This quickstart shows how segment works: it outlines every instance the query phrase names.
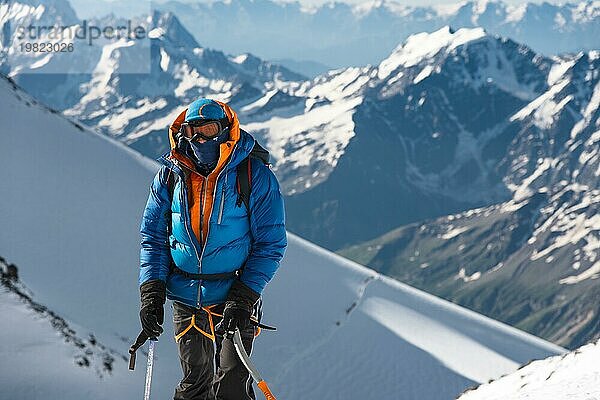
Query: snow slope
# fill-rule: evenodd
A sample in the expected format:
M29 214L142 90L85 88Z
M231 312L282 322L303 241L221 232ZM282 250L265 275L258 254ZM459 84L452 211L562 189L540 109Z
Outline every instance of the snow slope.
M82 398L84 393L90 399L111 399L139 397L139 388L130 385L131 377L126 374L125 353L116 351L99 342L92 333L67 321L37 301L29 289L20 280L11 278L7 272L8 264L0 257L0 316L2 320L2 340L0 344L0 352L2 359L0 366L0 397L22 399L61 399ZM143 373L141 367L136 373L138 380ZM109 380L110 385L97 384Z
M460 387L475 382L485 382L492 377L517 368L533 352L536 359L540 353L560 351L558 347L541 342L536 338L378 274L353 262L346 260L300 238L290 234L290 245L285 262L276 280L267 288L266 318L279 327L279 333L265 338L256 354L266 377L270 377L282 398L295 398L299 392L307 399L391 399L398 398L417 399L450 399L455 397ZM307 293L307 285L312 285L316 289ZM285 359L281 364L272 359Z
M278 334L264 333L258 340L253 357L275 392L285 399L346 399L397 398L450 399L471 385L514 371L522 363L562 352L561 348L382 276L290 234L290 246L278 276L265 292L265 322L279 326ZM156 165L121 144L83 128L38 105L10 81L0 80L0 127L0 216L4 229L0 230L0 255L19 266L20 275L40 301L123 355L129 345L121 337L135 338L138 328L137 270L139 220ZM109 387L127 384L127 390L142 390L142 368L133 376L125 372L125 361L116 357L113 372L97 379L74 363L71 351L39 321L33 321L18 305L3 301L1 311L0 343L14 343L16 348L1 347L2 364L14 366L2 372L4 382L28 380L31 392L29 399L44 398L47 391L60 392L63 399L82 398L80 387L67 384L74 376L85 375L87 398L104 398L94 393L110 393ZM157 398L169 398L179 373L173 341L167 334L159 341L154 392ZM38 358L46 362L32 370L18 358L35 342L40 343ZM18 398L17 386L0 386L1 397ZM31 336L19 337L22 328ZM167 323L166 333L173 328Z
M468 391L458 399L461 400L515 400L520 399L543 400L549 399L558 400L584 399L589 400L600 398L600 364L598 360L600 356L600 341L586 345L562 356L556 356L533 362L515 372L490 383L482 385L477 389Z

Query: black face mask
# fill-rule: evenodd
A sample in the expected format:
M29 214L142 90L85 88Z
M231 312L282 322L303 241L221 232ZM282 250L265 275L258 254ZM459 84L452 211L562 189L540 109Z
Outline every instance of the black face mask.
M195 141L191 141L184 138L180 140L180 145L182 145L185 154L193 160L199 172L206 175L212 171L216 166L218 162L220 153L220 144L226 142L229 138L228 132L225 132L213 140L209 140L202 143Z
M212 140L201 143L194 141L190 142L190 146L193 157L197 164L202 167L211 171L215 168L219 158L219 148L220 144L215 140Z

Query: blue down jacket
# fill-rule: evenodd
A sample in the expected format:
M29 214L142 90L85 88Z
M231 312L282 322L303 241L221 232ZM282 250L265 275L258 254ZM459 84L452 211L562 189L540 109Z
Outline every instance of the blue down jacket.
M241 135L230 158L217 179L211 216L204 249L191 228L190 214L187 207L188 189L184 183L182 167L165 155L160 160L163 165L153 180L141 224L140 285L147 281L159 279L167 283L167 298L195 307L224 303L234 278L216 281L193 280L176 273L169 273L169 265L172 259L178 268L191 273L214 274L234 271L243 267L240 280L259 295L273 277L284 254L287 244L285 226L284 205L278 182L270 168L257 159L251 158L252 186L249 204L250 218L244 205L236 205L238 194L236 184L236 166L250 154L255 142L254 137L241 130ZM172 203L167 186L169 169L177 176ZM168 238L169 207L171 212L171 234Z

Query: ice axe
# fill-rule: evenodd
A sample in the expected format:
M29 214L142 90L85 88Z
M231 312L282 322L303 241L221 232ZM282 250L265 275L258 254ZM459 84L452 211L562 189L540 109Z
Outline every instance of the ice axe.
M238 355L246 369L248 370L252 377L257 383L257 385L264 395L267 400L276 400L275 396L273 395L268 386L250 359L244 348L242 341L241 335L239 329L236 329L235 332L228 332L228 334L233 334L233 341L234 347Z
M150 394L153 370L154 356L155 345L157 341L157 338L150 338L142 331L138 336L135 343L131 347L129 351L130 355L129 369L134 371L135 365L136 356L136 352L149 338L149 347L147 364L145 384L144 395L144 400L150 400Z

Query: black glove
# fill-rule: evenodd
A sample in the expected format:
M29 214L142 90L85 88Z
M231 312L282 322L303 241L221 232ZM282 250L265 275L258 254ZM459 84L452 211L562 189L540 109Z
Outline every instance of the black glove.
M162 325L164 321L164 305L166 298L166 283L160 280L154 280L143 283L140 288L141 300L140 320L143 330L149 338L157 338L163 331Z
M260 297L260 295L238 280L236 280L229 291L223 312L223 320L216 326L216 331L221 334L228 332L233 332L237 328L241 331L250 326L250 318L252 314L254 306Z

